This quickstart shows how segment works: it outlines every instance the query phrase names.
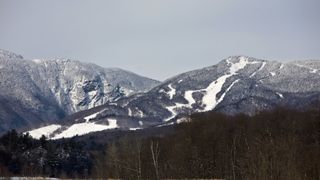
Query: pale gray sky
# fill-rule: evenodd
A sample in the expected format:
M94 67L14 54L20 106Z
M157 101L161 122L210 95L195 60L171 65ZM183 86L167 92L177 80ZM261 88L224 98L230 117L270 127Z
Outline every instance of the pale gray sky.
M320 59L320 0L176 0L50 0L29 0L25 1L13 0L0 0L0 49L5 49L21 54L26 58L63 57L77 59L81 61L92 62L105 67L117 67L129 70L155 79L162 80L182 72L214 64L222 59L231 55L244 55L273 60Z

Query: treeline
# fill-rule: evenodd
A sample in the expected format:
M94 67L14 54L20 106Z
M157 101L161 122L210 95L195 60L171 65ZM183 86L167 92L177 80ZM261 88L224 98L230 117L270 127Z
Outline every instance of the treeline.
M78 137L59 141L35 140L26 135L17 135L16 132L11 132L0 138L0 174L37 175L61 177L98 178L144 179L185 178L234 179L256 180L283 179L320 179L320 109L313 109L303 112L279 108L273 111L263 112L251 117L246 115L228 116L214 112L201 113L192 115L189 123L182 123L171 128L166 136L158 128L153 129L160 132L152 135L144 132L153 130L152 129L130 132L125 132L100 133L82 138ZM169 131L164 126L163 131ZM32 171L32 174L25 174Z
M48 141L44 136L39 140L32 139L28 134L18 134L14 129L0 138L0 177L15 176L27 176L66 177L88 177L92 166L92 158L89 153L83 150L83 144L72 140L52 141Z
M106 177L130 179L194 178L227 179L263 180L306 179L320 179L320 110L301 112L283 109L278 109L271 112L264 112L252 117L241 115L230 117L217 113L212 112L196 114L191 117L192 121L176 126L176 133L171 136L142 138L131 135L123 137L112 143L107 145L105 153L97 154L93 171L95 177Z

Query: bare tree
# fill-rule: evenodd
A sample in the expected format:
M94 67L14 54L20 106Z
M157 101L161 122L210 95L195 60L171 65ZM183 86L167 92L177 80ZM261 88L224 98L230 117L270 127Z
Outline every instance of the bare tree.
M159 171L159 162L158 162L160 151L159 147L159 143L158 142L154 143L152 139L151 142L150 147L151 151L153 163L153 167L154 165L157 180L160 180Z
M140 180L141 178L141 173L142 175L141 170L141 154L142 144L140 140L141 139L136 139L136 143L134 144L136 144L137 156L137 179Z

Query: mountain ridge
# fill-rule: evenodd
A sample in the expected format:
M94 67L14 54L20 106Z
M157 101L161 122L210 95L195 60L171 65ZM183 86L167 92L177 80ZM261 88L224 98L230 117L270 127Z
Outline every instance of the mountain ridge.
M112 125L112 128L135 130L152 126L160 126L182 122L184 117L195 112L201 112L213 110L232 115L239 113L243 113L251 115L262 110L267 110L282 105L299 109L307 106L316 101L320 101L320 61L305 62L297 61L285 63L258 59L247 56L230 56L215 65L191 71L177 75L164 81L164 82L145 93L136 94L105 105L100 109L91 113L70 120L69 125L60 124L65 130L58 134L52 133L48 136L55 139L63 137L71 137L76 134L81 135L92 132L91 130L80 133L73 131L78 125L104 125L104 128L109 129L110 120L115 121L117 126ZM66 136L63 136L63 132L68 132Z
M119 68L104 68L91 63L84 63L64 58L60 59L38 60L26 60L20 55L4 50L0 50L0 99L2 104L0 107L0 132L13 128L30 127L34 127L44 123L53 122L73 113L91 108L135 93L147 91L159 83L159 81L153 80Z

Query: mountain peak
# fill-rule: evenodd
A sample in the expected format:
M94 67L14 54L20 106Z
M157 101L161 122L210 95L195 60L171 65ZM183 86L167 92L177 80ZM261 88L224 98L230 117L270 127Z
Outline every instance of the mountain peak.
M223 60L224 61L235 62L239 62L241 60L246 60L250 62L265 62L268 60L265 60L249 56L243 55L233 55L235 56L230 56Z
M0 49L0 58L11 59L23 59L23 56L16 54L6 50Z

